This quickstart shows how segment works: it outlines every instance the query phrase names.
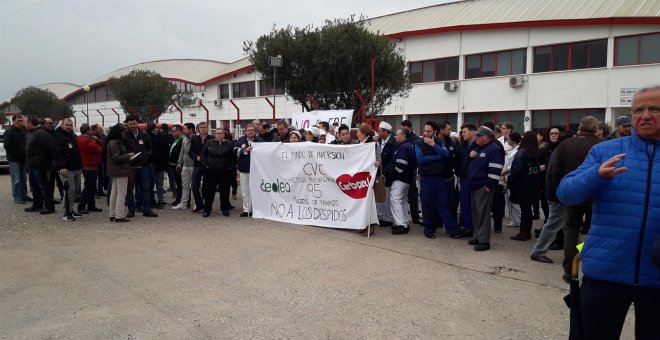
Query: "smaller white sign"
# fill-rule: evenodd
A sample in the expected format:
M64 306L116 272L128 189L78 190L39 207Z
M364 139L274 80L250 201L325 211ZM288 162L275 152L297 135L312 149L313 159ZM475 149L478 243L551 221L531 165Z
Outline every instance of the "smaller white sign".
M620 91L620 105L623 106L629 106L632 104L632 100L634 96L639 89L640 88L621 88Z
M297 129L306 129L315 125L318 125L319 122L325 121L332 125L336 123L339 125L345 124L350 127L352 122L353 110L326 110L324 111L316 111L306 112L298 114L294 114L292 118L292 125Z

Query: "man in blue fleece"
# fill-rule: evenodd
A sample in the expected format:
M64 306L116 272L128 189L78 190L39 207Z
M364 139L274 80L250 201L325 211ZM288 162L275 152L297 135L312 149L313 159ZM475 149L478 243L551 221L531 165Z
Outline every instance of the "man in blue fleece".
M660 144L660 85L639 90L632 101L633 133L629 136L607 141L593 146L583 164L564 178L558 187L557 196L564 205L574 205L593 197L592 226L584 244L581 254L584 275L581 296L584 335L586 339L618 339L631 303L635 305L635 333L637 339L658 339L660 334L660 272L652 260L653 245L660 236Z

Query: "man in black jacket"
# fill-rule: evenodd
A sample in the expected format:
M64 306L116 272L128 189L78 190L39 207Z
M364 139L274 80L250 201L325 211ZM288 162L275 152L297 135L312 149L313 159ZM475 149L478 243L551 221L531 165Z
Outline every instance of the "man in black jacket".
M126 199L129 210L128 216L135 216L136 205L142 211L144 217L157 217L158 215L153 212L151 208L150 190L153 174L153 166L148 163L153 149L149 135L143 131L139 131L137 117L133 115L128 115L125 122L129 128L124 132L122 140L129 153L135 153L135 158L131 160L131 167L133 168L135 176L135 189L129 188ZM135 197L133 192L135 191Z
M420 224L419 197L419 192L417 184L417 170L414 175L414 179L411 184L408 191L408 198L411 216L413 223ZM408 130L410 134L408 140L412 143L413 147L419 138L419 136L413 131L412 124L408 119L401 121L400 128L403 129Z
M152 142L153 150L149 161L154 167L154 174L152 184L150 187L150 196L151 202L156 208L161 209L165 206L166 202L164 200L164 177L165 171L168 166L169 150L169 145L166 135L161 130L156 128L156 124L152 122L147 124L147 131L149 134ZM156 195L154 199L154 191Z
M197 135L193 135L190 146L189 155L194 161L194 165L191 182L191 189L195 203L194 209L191 211L196 212L202 211L204 206L203 201L202 190L201 190L203 175L203 168L201 162L201 152L203 147L206 142L213 139L213 136L209 135L208 130L208 126L206 122L199 123L197 128L199 133Z
M234 145L234 149L238 158L237 165L240 177L240 184L243 203L243 211L240 215L240 217L252 216L252 205L249 187L250 175L250 157L253 146L251 144L258 142L264 142L260 137L256 136L256 130L253 124L248 124L245 129L246 134L237 140Z
M397 147L394 135L392 133L392 126L388 123L383 121L379 125L377 132L380 138L381 148L381 166L378 171L380 173L381 171L386 172L392 160ZM385 202L376 204L379 223L381 227L393 226L393 218L390 206L390 186L386 186L386 193ZM387 182L391 184L390 179L386 176Z
M169 150L168 162L169 168L172 173L172 179L175 183L175 201L170 204L176 206L181 202L182 194L182 183L181 172L177 170L179 157L181 152L182 147L183 135L183 128L181 124L177 124L173 126L171 130L173 138L174 138Z
M27 125L28 133L25 144L26 158L26 166L29 172L30 186L34 197L32 206L24 209L27 212L34 212L38 211L42 214L51 214L55 212L53 200L53 187L51 184L52 174L54 171L52 153L53 138L46 128L40 125L36 117L32 116L27 118Z
M68 181L68 188L66 191L68 198L68 208L65 201L65 219L70 220L74 220L83 216L72 209L76 197L76 193L80 191L80 186L82 163L81 157L76 135L73 131L73 120L69 118L63 120L61 126L56 129L53 135L53 155L55 164L55 168L58 172L63 183Z
M25 145L26 131L24 125L24 119L20 114L12 115L12 124L5 132L3 136L3 142L10 168L9 169L12 187L12 194L15 203L23 204L32 199L27 196L27 183L25 161Z

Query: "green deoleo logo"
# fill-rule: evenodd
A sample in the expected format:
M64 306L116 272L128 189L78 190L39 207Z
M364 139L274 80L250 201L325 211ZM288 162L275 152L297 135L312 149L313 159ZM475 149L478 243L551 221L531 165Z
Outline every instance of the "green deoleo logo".
M265 182L262 178L261 186L260 184L260 189L264 192L272 192L276 193L278 192L283 193L287 193L291 191L290 186L290 184L288 183L283 182L278 179L276 179L276 181L272 183L268 182Z

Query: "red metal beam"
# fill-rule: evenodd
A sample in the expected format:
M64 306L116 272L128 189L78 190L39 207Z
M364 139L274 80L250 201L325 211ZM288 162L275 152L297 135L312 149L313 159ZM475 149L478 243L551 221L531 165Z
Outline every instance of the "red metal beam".
M206 106L205 106L201 100L200 101L200 105L206 112L206 118L205 122L208 123L209 119L209 111Z
M240 109L235 103L232 98L231 100L230 98L229 102L236 108L237 112L237 121L240 126Z
M276 122L276 117L275 115L276 113L274 104L272 103L268 97L264 97L264 98L268 103L271 106L272 110L272 123L275 124Z
M306 96L310 101L310 103L314 111L318 110L318 103L315 99L311 94L307 94Z
M366 106L365 102L362 97L358 89L353 92L358 99L360 103L360 108L359 112L361 115L361 123L364 123L366 120L365 112L366 110Z

